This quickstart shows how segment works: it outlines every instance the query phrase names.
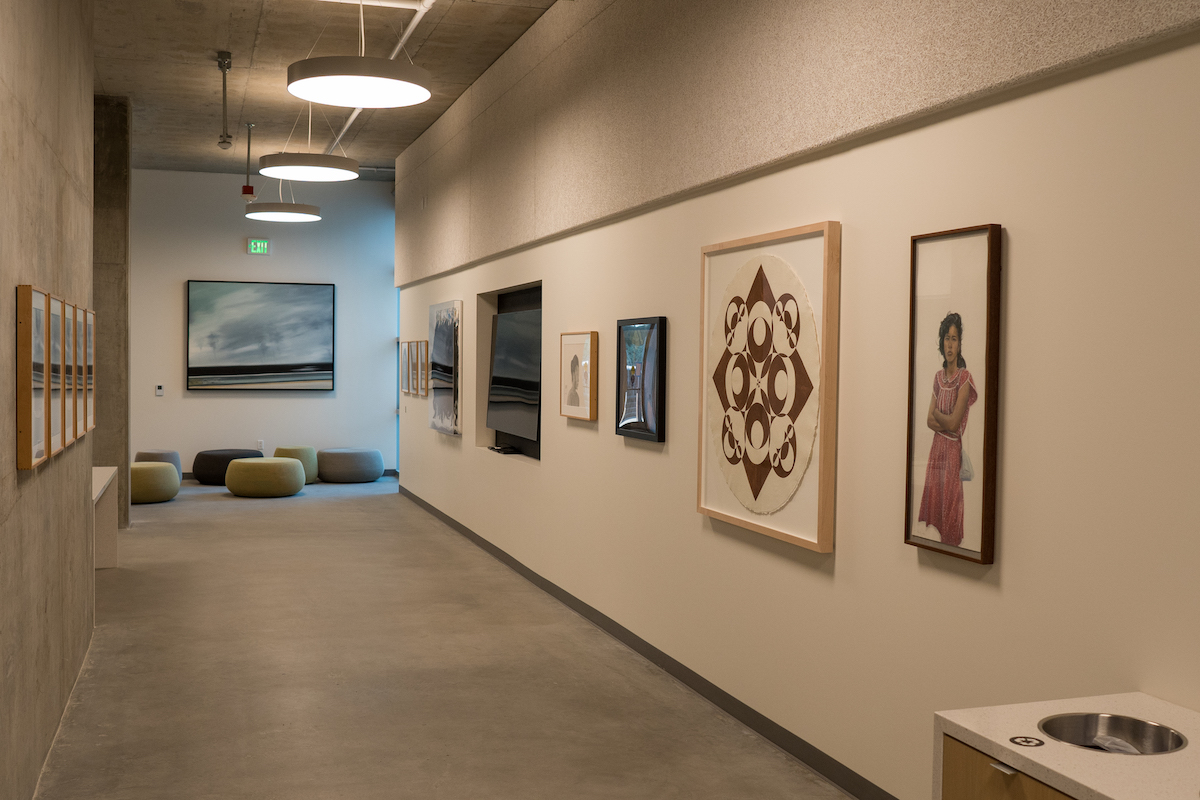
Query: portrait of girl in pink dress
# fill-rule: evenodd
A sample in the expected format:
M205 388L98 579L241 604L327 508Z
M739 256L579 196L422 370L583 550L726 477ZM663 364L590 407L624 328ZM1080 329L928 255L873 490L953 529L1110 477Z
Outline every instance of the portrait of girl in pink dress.
M942 369L935 374L926 425L934 432L920 505L918 520L937 530L942 543L959 546L964 536L964 494L960 472L962 465L962 438L967 426L970 408L979 398L971 375L961 354L963 327L961 316L951 311L942 321L939 328L938 348L943 358Z

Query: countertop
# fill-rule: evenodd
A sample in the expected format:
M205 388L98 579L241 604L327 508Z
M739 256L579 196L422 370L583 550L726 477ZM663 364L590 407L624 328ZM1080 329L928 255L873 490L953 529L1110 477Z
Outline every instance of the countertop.
M1200 713L1139 692L938 712L935 716L935 758L934 799L941 800L942 738L944 733L1078 800L1196 800L1200 797ZM1174 728L1188 740L1187 746L1172 753L1138 756L1106 753L1058 742L1039 730L1038 722L1051 715L1075 712L1107 713L1136 717ZM1010 742L1011 737L1036 737L1046 744L1028 748Z

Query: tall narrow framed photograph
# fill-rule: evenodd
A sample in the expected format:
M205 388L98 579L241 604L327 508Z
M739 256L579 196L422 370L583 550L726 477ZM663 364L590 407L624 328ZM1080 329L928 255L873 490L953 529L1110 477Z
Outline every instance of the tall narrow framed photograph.
M414 396L420 396L419 377L420 379L419 341L410 341L408 350L409 366L410 393Z
M569 418L592 421L597 419L598 383L595 379L595 369L598 362L598 331L562 333L560 337L560 415Z
M666 390L667 318L662 316L620 320L617 325L616 394L616 433L624 436L658 442L665 442Z
M86 402L85 383L86 361L86 309L76 307L75 312L74 339L74 425L77 438L81 438L87 433L86 416Z
M49 299L48 294L30 285L17 286L17 469L31 470L48 459L47 405L46 381L47 373L47 346Z
M409 353L411 342L405 341L400 343L399 354L400 390L402 394L412 394L412 382L411 378Z
M984 565L994 563L1001 301L1001 225L989 224L911 237L910 337L905 543Z
M62 372L64 445L70 445L78 439L75 424L75 357L76 353L75 342L75 328L76 308L72 304L64 303L63 308L63 353Z
M47 438L49 442L49 455L54 456L64 448L63 339L63 301L51 295L49 299L48 324L48 338L49 348L47 365L48 369L47 414Z
M422 397L428 397L429 379L429 344L428 340L419 340L417 343L418 352L417 357L417 394Z
M463 303L460 299L429 306L429 326L430 358L429 379L431 399L429 406L429 424L432 429L448 435L461 435L459 415L459 403L461 380L462 326Z
M826 221L711 245L701 248L700 400L697 510L708 517L822 553L833 551L836 515L838 365L841 223Z
M85 410L86 430L90 431L95 429L95 356L96 316L94 311L88 310L86 314L86 333L87 341L86 345L85 378Z

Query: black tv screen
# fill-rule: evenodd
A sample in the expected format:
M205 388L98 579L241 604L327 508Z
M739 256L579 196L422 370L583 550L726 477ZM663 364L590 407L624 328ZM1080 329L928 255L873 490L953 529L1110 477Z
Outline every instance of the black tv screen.
M534 441L539 439L541 343L541 309L498 314L495 319L492 360L487 412L487 427Z

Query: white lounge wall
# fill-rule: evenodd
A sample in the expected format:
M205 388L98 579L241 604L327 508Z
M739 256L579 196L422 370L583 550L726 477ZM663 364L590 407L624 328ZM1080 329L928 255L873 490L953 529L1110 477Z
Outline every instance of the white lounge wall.
M393 285L394 205L391 183L370 181L328 185L298 185L296 199L322 206L323 219L317 223L289 225L245 220L239 191L244 177L235 175L134 170L132 185L130 246L131 256L131 450L164 448L178 450L187 472L197 451L220 448L256 448L258 439L264 440L268 456L279 445L309 444L319 448L352 446L380 449L387 468L396 467L395 418L397 301ZM335 283L335 390L331 392L186 391L186 284L190 280ZM246 253L247 237L271 239L271 256L251 256ZM254 182L264 194L267 180L254 175ZM156 384L164 385L164 397L153 395Z
M932 794L932 718L935 710L1137 690L1200 710L1199 494L1194 488L1200 427L1193 409L1199 388L1200 192L1199 46L1191 46L403 288L401 335L425 339L429 304L464 300L464 435L450 438L427 428L427 400L403 399L401 484L654 645L899 798L915 800ZM696 513L699 264L702 245L827 219L844 223L836 553L819 555L708 519ZM990 221L1006 226L996 565L973 565L904 545L909 236ZM476 294L537 280L544 281L543 379L556 381L559 332L600 330L600 418L598 423L567 421L551 403L542 420L542 461L493 454L478 445L479 358ZM614 327L618 317L669 316L668 429L663 446L614 436Z

